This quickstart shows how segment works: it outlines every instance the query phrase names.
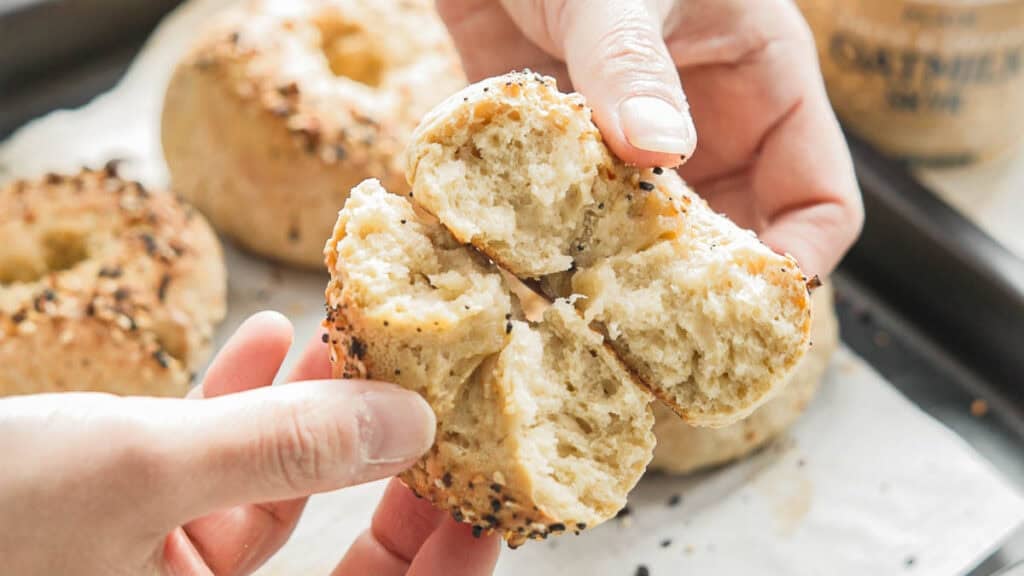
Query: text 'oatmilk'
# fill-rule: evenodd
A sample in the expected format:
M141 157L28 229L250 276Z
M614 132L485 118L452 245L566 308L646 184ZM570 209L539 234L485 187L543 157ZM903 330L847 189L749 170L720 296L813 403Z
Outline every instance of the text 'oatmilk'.
M1024 0L797 0L814 31L823 70L832 104L847 127L894 156L935 164L967 163L1008 150L1024 133Z

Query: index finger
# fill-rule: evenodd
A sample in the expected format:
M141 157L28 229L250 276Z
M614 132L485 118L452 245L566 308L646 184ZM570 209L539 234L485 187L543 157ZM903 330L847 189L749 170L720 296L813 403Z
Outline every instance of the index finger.
M189 522L184 529L196 551L215 572L222 575L247 574L259 567L285 543L293 531L305 506L306 497L290 500L242 506L218 512ZM224 358L221 368L211 370L214 376L206 381L206 397L226 394L261 385L267 385L283 359L291 340L290 325L280 315L255 316L246 322L235 345L230 342L218 359ZM296 366L289 375L289 381L328 379L331 371L326 344L320 331L306 347ZM273 336L270 343L260 343L258 336ZM255 370L259 370L263 378L253 378ZM262 329L269 323L277 328L273 330Z
M207 370L204 380L189 392L189 398L209 398L270 385L292 343L293 333L291 323L281 314L269 310L255 314L246 319L216 355Z
M809 86L804 100L766 136L752 173L752 183L756 202L768 221L760 236L763 241L776 250L789 253L795 257L806 275L828 275L858 235L863 221L863 208L850 154L837 121L829 105L821 82L818 78L808 80Z

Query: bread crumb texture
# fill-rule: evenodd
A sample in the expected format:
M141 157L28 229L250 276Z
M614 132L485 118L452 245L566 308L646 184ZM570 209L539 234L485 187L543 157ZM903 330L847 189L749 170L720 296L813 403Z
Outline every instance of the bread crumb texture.
M655 405L656 424L654 430L657 442L650 468L676 474L685 474L722 464L746 456L782 434L799 418L818 390L832 355L839 343L838 323L834 309L831 287L827 284L814 292L812 299L814 318L811 334L813 344L791 373L779 392L743 420L722 428L694 427L679 418L669 409L661 405Z
M456 93L423 118L405 155L409 193L391 196L377 181L365 181L352 191L324 251L332 279L327 290L328 325L335 372L342 378L369 377L394 381L425 396L438 415L436 446L402 478L419 494L481 532L500 531L513 546L554 533L583 530L614 516L647 464L653 449L651 391L691 425L722 427L748 415L780 389L807 346L811 317L807 280L793 259L773 252L750 233L715 213L670 170L641 170L624 164L609 153L581 96L559 93L553 80L527 71L485 80ZM550 304L531 294L529 287L539 288Z
M517 277L534 280L549 297L571 298L586 323L602 332L621 359L663 401L690 424L717 427L728 425L751 413L780 388L806 349L812 320L807 281L793 257L775 253L755 236L714 211L681 181L674 170L642 169L625 165L608 151L581 95L559 93L553 79L525 71L484 80L453 95L427 115L416 130L406 156L406 174L417 204L437 218L456 239L470 244Z
M401 477L414 492L451 513L456 520L473 524L475 534L499 532L513 545L565 532L578 532L614 516L650 461L654 443L651 397L568 302L560 299L547 309L542 322L529 322L496 265L459 242L434 218L402 196L390 194L376 181L368 180L352 190L324 252L332 278L327 289L327 324L335 373L340 378L366 377L396 382L426 398L437 415L436 443L427 455Z

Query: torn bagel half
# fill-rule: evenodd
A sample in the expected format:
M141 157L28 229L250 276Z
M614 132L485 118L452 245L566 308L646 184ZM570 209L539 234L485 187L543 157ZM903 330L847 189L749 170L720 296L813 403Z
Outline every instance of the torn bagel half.
M406 197L390 194L371 179L353 189L326 247L326 260L332 278L327 288L328 328L335 375L342 378L370 378L395 382L424 396L435 412L438 424L435 445L401 478L413 491L480 532L500 532L512 547L553 534L586 529L614 516L646 468L654 449L652 397L566 300L557 300L537 323L525 320L517 300L495 265L452 237L434 218L415 208Z

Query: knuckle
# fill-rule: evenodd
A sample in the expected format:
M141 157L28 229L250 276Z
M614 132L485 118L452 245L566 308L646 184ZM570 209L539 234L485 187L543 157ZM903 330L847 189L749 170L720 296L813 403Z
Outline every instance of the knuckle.
M860 234L864 220L864 210L859 194L850 195L846 194L838 194L837 199L828 205L829 210L824 214L819 226L823 232L832 236L836 244L841 247L844 251L851 246Z
M811 29L806 22L800 19L793 28L791 39L802 52L807 55L816 57L817 51L816 41Z
M651 14L645 2L623 2L607 5L595 0L569 0L555 18L563 21L560 26L566 33L566 58L574 80L579 82L583 91L610 88L618 94L644 94L674 101L682 99L677 71L662 34L661 25ZM589 82L597 83L601 86L585 86Z
M755 65L760 65L776 55L773 48L783 45L790 40L777 29L753 25L745 25L740 28L730 35L727 49L723 51L722 58L723 63L736 67Z
M843 204L844 218L846 225L848 236L848 240L851 244L860 234L863 228L865 216L864 208L861 196L857 191Z
M783 35L792 40L801 47L813 51L815 50L815 39L811 28L798 7L792 2L788 0L784 0L780 2L776 0L777 4L778 13L782 15L783 23L780 27Z
M851 243L860 234L865 218L865 210L859 185L852 164L852 160L847 155L849 166L844 177L835 179L830 185L826 185L826 196L834 205L832 224L847 235L848 239ZM845 146L845 142L840 140L841 144Z
M304 402L282 408L281 414L276 417L277 425L274 430L262 443L260 459L268 469L266 473L284 484L286 488L294 492L305 492L336 488L354 473L359 461L355 456L355 432L347 407L313 405Z
M678 82L678 74L660 39L638 23L622 22L604 33L589 57L589 75L620 87L626 92L633 94L641 93L658 96L675 101Z
M276 478L283 482L289 489L299 491L307 489L312 484L317 484L323 476L324 471L323 462L319 448L317 435L299 409L290 407L281 414L272 436L266 437L261 450L261 460L269 468L267 472L272 478Z
M592 60L593 75L604 79L612 85L622 87L625 93L654 95L661 96L671 101L676 99L678 88L678 74L670 59L650 40L631 32L609 32L608 35L623 34L619 39L614 39L603 42Z
M627 18L620 21L599 36L597 42L599 57L618 63L628 64L640 67L663 66L665 63L663 46L659 45L661 38L653 34L646 24L631 18Z
M538 2L531 0L531 10L538 14L542 14L544 19L545 32L547 36L554 44L559 43L555 40L563 37L572 16L572 11L580 8L573 4L578 4L578 0L575 3L570 0L553 0L545 2L542 0Z

